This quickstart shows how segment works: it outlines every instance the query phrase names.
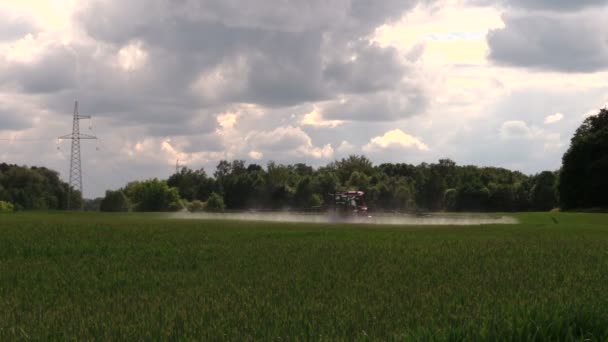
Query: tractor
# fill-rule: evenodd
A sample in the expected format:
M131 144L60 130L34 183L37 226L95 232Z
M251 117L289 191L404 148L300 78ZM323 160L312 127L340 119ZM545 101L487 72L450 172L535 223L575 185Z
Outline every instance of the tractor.
M334 193L332 196L332 203L328 206L329 212L342 216L353 217L351 216L360 217L369 217L368 212L368 208L365 202L365 193L361 191L348 191L344 192Z

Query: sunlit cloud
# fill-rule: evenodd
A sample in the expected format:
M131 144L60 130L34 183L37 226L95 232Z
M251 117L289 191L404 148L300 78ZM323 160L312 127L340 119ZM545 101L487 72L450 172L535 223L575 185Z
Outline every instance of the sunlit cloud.
M399 129L395 129L387 132L384 135L372 138L369 144L365 145L363 148L364 151L369 152L390 148L416 149L423 151L429 151L429 147L418 138L406 133Z
M551 124L556 123L564 119L564 115L561 113L555 113L555 114L547 116L544 121L545 124Z

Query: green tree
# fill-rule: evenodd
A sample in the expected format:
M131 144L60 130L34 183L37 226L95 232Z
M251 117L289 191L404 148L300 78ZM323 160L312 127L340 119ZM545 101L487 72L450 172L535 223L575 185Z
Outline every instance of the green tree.
M292 184L294 177L292 177L292 170L287 166L270 161L267 166L266 181L266 189L268 205L274 209L281 209L289 206L292 202L295 191L294 186L297 184Z
M572 138L570 147L563 157L561 171L559 177L559 196L561 204L564 209L602 207L608 207L608 166L608 109L602 109L597 115L587 118L577 130Z
M350 176L347 182L346 181L346 186L348 190L355 191L368 191L370 184L370 177L364 173L357 171L353 171Z
M366 157L362 155L351 155L347 158L339 160L341 161L336 161L329 166L334 169L342 184L345 184L351 177L352 173L356 171L365 175L370 176L373 174L373 165L371 161Z
M300 208L305 208L310 207L315 205L313 200L314 192L314 188L312 179L308 176L304 176L297 185L294 196L294 205Z
M488 208L485 210L498 211L511 211L515 210L515 194L514 190L513 185L509 184L499 184L491 182L488 187L489 193L488 204Z
M0 163L0 199L12 203L17 209L34 210L50 210L65 209L67 204L68 186L65 182L61 181L57 172L43 167L30 167L11 165L4 163ZM78 208L82 203L82 198L80 193L72 191L72 196L71 200Z
M318 170L314 176L315 193L319 194L322 199L324 203L329 203L334 194L339 190L340 185L340 181L335 172L328 168L323 168Z
M208 178L204 169L194 170L184 167L179 172L172 175L167 181L168 186L177 188L181 198L190 201L197 200L206 200L212 191L213 182Z
M214 192L210 196L208 200L205 205L205 209L206 211L215 212L219 212L223 211L225 207L223 198L218 194Z
M488 201L490 196L490 192L488 188L480 184L470 183L466 183L458 189L457 204L457 209L461 211L482 211L487 210L488 206Z
M532 205L535 210L548 211L554 208L557 204L556 188L557 178L554 172L545 171L534 177L535 183L531 190L531 197Z
M444 208L449 211L454 211L458 210L458 193L457 189L452 188L445 191L444 196L443 202L444 204Z
M127 185L124 192L133 204L133 210L141 212L150 212L175 211L182 208L181 201L178 191L176 188L169 187L165 181L162 181L155 178L141 182L133 182Z
M102 200L99 207L100 211L105 212L125 212L129 211L131 206L129 200L125 194L121 190L113 191L107 190L105 196Z
M205 203L201 201L197 200L195 200L187 204L189 205L187 207L187 208L189 212L200 212L204 211L205 207Z

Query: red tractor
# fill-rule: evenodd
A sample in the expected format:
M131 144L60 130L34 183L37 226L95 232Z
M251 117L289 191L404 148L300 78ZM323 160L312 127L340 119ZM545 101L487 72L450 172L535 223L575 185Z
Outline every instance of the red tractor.
M366 204L364 199L365 193L361 191L347 191L333 194L333 202L329 209L335 213L345 216L359 216L368 217L368 208Z

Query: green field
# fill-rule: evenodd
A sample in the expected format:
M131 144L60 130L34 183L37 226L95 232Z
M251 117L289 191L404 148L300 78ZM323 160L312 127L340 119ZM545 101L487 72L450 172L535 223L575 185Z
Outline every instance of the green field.
M452 227L412 227L179 220L170 220L161 215L39 214L0 215L0 340L193 340L354 340L587 340L608 341L608 214L519 214L519 225Z

